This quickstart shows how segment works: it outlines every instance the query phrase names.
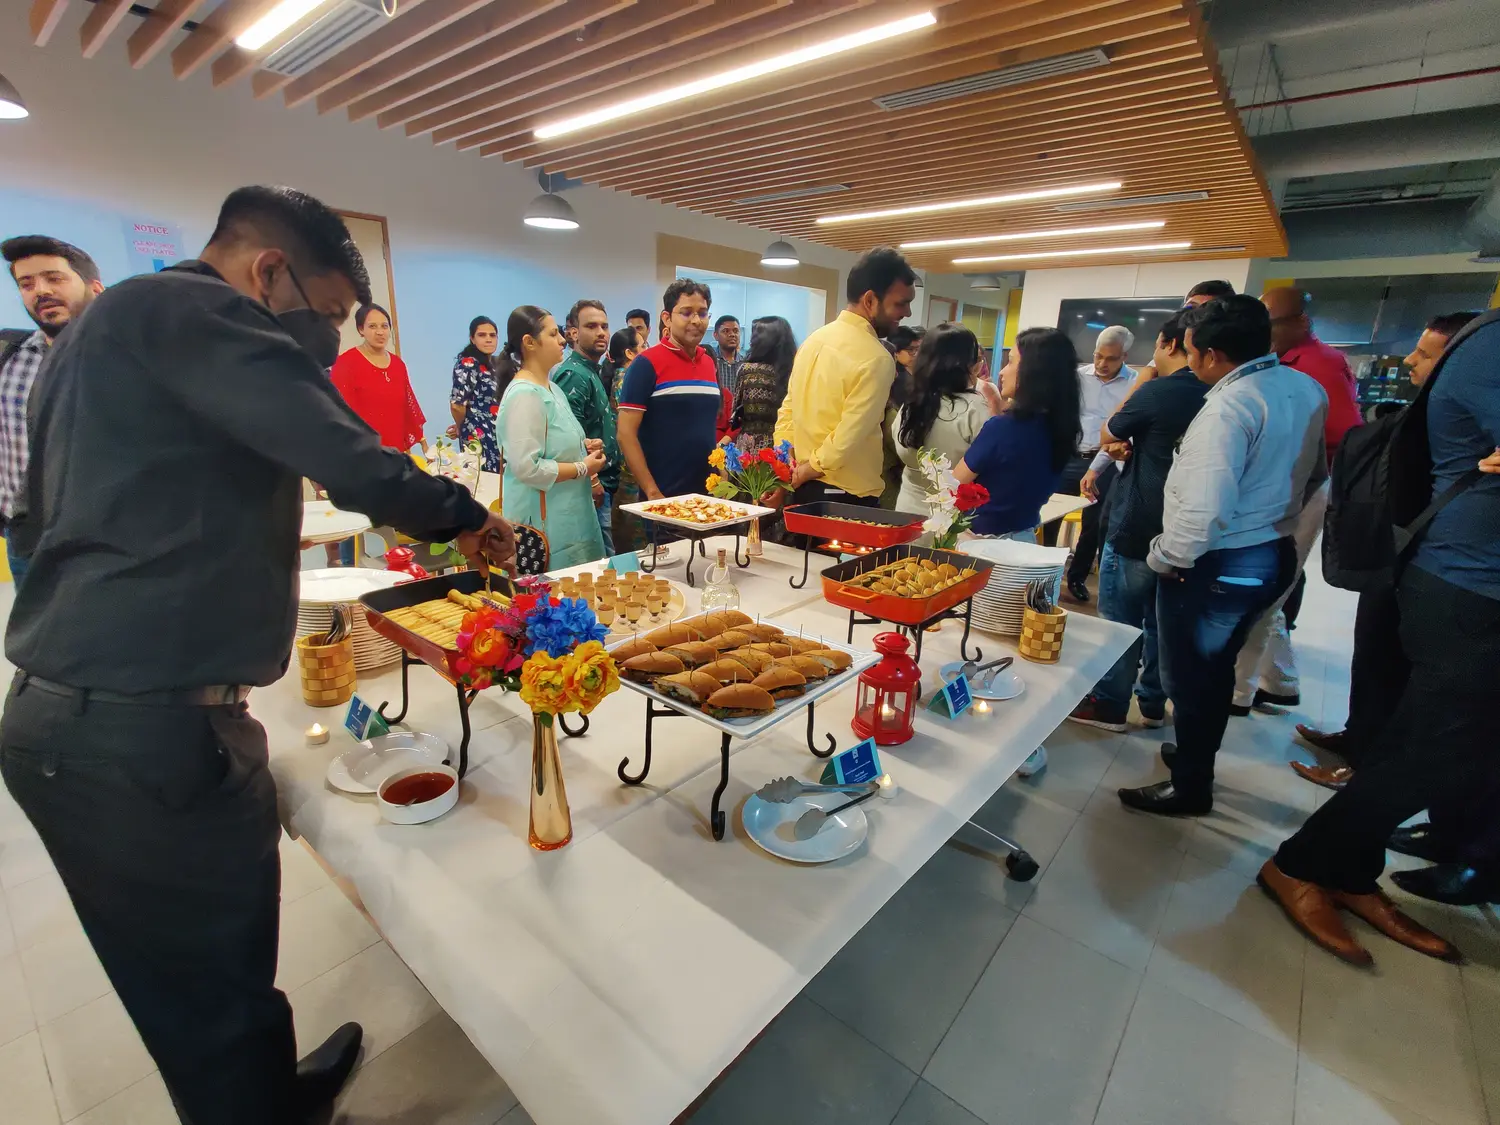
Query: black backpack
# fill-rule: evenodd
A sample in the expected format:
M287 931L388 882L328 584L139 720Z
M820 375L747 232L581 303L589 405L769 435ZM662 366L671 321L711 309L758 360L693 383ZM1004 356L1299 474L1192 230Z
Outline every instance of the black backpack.
M1322 550L1323 577L1330 585L1358 592L1392 589L1401 569L1432 520L1459 495L1482 477L1479 469L1471 469L1435 498L1432 492L1432 462L1427 433L1428 397L1443 367L1461 341L1483 326L1500 320L1500 308L1476 318L1454 335L1434 370L1411 404L1398 412L1347 431L1333 461L1330 500L1325 517Z
M35 330L0 329L0 366L4 365L19 348L34 334Z

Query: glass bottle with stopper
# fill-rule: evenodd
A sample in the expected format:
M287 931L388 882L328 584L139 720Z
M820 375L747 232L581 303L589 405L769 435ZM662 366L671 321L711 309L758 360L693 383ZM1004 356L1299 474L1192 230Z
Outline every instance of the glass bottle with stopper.
M739 591L730 578L730 570L726 548L720 547L717 551L716 561L708 570L701 596L701 608L705 611L716 609L738 609L740 602Z

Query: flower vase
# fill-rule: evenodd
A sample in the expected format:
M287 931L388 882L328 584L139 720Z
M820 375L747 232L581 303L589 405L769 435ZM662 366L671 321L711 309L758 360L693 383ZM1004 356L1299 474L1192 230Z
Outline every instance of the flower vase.
M571 841L572 834L571 817L562 774L554 716L534 712L530 800L529 842L533 848L546 851L561 848Z
M754 558L763 556L763 547L760 523L760 517L751 520L748 533L747 548L747 557Z

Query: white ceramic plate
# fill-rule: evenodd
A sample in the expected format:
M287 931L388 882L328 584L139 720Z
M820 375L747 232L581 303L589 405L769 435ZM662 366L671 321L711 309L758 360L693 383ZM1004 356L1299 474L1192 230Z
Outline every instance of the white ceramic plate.
M398 771L419 766L441 765L450 752L447 743L436 735L417 732L395 732L362 742L330 763L326 776L328 783L343 792L372 796L384 780Z
M863 805L854 806L827 819L819 833L808 840L797 840L794 831L795 822L812 807L831 808L850 800L852 795L840 793L803 794L786 804L769 803L752 793L743 807L742 821L749 837L759 846L771 854L793 862L811 864L830 862L851 854L863 844L868 834L868 824Z
M406 576L396 572L366 568L320 568L300 572L299 602L308 606L324 606L336 603L355 602L365 594L393 586ZM327 620L327 613L322 613L320 619Z
M658 500L645 501L622 505L621 509L645 519L697 531L707 531L735 526L757 517L775 515L775 509L698 494L686 494ZM665 503L686 501L692 498L726 506L738 513L734 518L711 523L700 523L654 514L646 509Z
M1006 701L1020 696L1025 690L1025 683L1012 666L997 672L987 689L981 689L979 683L988 673L981 672L975 681L971 681L970 686L971 696L975 699L990 701ZM945 684L958 676L963 662L951 662L941 666L939 674Z
M371 529L371 521L364 515L335 508L331 502L324 500L304 501L301 539L315 543L341 541L354 535Z

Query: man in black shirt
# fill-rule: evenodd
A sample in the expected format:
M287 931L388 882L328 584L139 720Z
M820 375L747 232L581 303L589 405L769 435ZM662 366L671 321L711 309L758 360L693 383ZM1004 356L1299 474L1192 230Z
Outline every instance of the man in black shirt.
M337 353L340 322L370 295L366 269L341 219L317 201L291 189L243 188L228 196L202 258L106 290L51 350L30 406L31 455L26 505L31 571L15 597L5 652L18 669L0 725L0 772L48 849L95 950L157 1064L183 1120L198 1125L300 1125L326 1113L357 1057L361 1030L348 1024L298 1066L290 1007L275 986L279 906L279 825L264 730L246 712L248 691L284 675L294 632L303 476L320 481L335 502L416 537L456 543L472 559L487 536L501 555L514 554L510 529L453 482L422 473L349 410L324 373Z
M1126 461L1113 493L1108 534L1100 563L1099 610L1104 618L1142 628L1142 634L1069 717L1076 722L1117 732L1125 732L1131 692L1134 685L1144 726L1163 726L1167 696L1161 684L1158 666L1155 606L1157 575L1145 562L1153 539L1162 532L1165 482L1178 444L1202 404L1208 387L1197 379L1186 362L1184 313L1178 312L1165 323L1156 341L1152 367L1143 372L1100 436L1107 449L1114 444Z

